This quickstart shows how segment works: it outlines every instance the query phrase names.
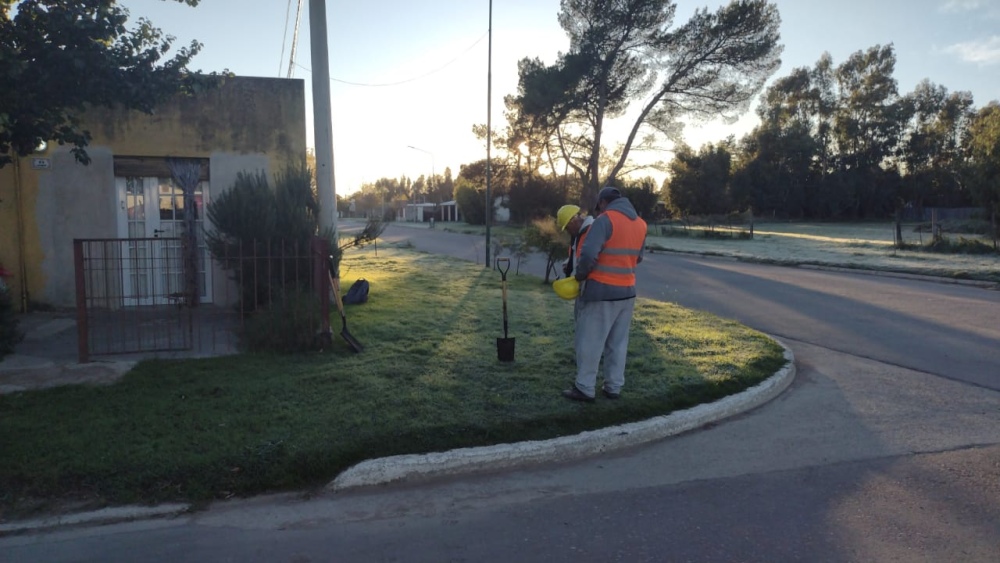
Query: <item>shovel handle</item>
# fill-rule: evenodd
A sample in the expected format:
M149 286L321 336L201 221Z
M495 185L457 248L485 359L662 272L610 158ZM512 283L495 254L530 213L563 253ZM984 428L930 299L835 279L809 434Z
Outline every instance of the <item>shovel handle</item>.
M330 284L333 291L335 301L338 311L343 319L345 317L344 306L340 295L339 282L339 277L335 277L331 274L329 277Z
M510 266L510 258L497 258L495 266L501 272L502 280L502 290L503 320L504 338L508 338L508 324L507 301L507 283L506 276ZM503 264L504 268L501 268L501 264Z
M508 323L507 300L507 292L506 281L504 280L502 284L502 300L503 320L504 338L508 338Z
M510 258L496 258L496 269L500 271L502 276L502 280L506 281L507 272L509 271L510 263ZM504 263L504 268L501 269L501 263Z

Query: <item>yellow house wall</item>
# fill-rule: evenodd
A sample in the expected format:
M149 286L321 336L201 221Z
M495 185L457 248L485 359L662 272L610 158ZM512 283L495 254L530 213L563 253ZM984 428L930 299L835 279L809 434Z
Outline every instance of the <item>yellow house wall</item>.
M86 150L92 161L87 167L76 162L68 147L56 147L0 169L0 263L16 273L23 249L24 275L9 281L19 304L24 299L62 307L74 306L73 238L118 238L118 215L122 206L115 187L113 163L116 156L173 157L208 158L211 191L213 197L233 184L239 171L264 171L269 177L286 165L305 163L306 150L304 81L284 79L237 77L227 79L224 85L194 97L177 98L157 108L153 114L104 109L90 110L83 121L94 137ZM17 228L17 175L20 180L20 205L23 212L23 229ZM32 169L32 158L47 158L48 169Z

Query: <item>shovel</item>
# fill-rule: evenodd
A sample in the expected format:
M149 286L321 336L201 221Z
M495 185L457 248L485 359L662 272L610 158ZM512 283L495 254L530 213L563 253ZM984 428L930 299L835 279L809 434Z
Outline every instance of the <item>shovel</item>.
M510 265L510 258L498 258L496 262L496 268L501 272L502 280L503 327L504 331L504 338L497 338L497 348L498 360L502 362L510 362L514 361L515 339L508 337L507 289L507 282L506 278ZM505 265L501 270L501 264Z
M362 352L364 348L362 344L354 337L348 331L344 306L340 294L339 281L339 277L335 277L329 273L330 280L332 287L335 301L342 320L342 329L340 334L351 350L356 353Z

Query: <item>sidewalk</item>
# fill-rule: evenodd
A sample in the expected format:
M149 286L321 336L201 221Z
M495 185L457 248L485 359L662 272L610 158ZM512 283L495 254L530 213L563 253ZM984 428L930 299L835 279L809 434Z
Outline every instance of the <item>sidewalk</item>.
M203 347L195 347L188 351L139 353L93 356L90 362L79 363L78 335L75 311L69 310L34 311L18 316L18 327L26 336L15 348L15 353L0 359L0 394L72 384L109 384L118 380L141 360L156 357L186 357L234 352L228 347L206 351Z
M82 364L77 361L77 338L75 314L71 311L55 311L51 312L36 312L20 315L18 327L25 335L24 340L16 346L15 353L0 359L0 394L72 384L109 384L117 380L136 364L135 358L119 358Z

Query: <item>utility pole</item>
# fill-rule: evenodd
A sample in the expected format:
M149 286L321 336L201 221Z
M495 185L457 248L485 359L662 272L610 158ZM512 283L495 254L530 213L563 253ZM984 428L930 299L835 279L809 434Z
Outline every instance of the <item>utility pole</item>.
M312 71L312 83L317 186L320 202L320 228L337 230L337 214L335 188L332 131L332 118L326 14L325 0L309 0Z
M487 144L486 149L487 156L486 171L486 218L485 223L486 227L485 244L485 267L492 268L490 257L490 228L492 217L491 184L491 87L492 74L491 72L492 54L492 0L489 0L489 20L488 31L489 35L488 44L488 76L487 99L487 135L486 140Z

